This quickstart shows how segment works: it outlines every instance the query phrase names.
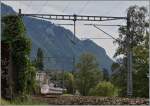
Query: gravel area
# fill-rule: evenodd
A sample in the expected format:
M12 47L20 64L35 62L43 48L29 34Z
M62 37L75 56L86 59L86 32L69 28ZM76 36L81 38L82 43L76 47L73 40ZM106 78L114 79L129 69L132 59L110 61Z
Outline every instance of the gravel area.
M116 97L106 97L90 96L61 96L57 95L59 96L34 96L33 99L45 101L49 104L52 105L148 105L148 99L142 98L132 98Z

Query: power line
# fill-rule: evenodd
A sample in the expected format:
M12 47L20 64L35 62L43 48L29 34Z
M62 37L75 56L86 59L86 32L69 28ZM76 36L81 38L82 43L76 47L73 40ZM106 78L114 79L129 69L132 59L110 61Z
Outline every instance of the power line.
M118 25L120 24L116 25L118 24L114 25L102 24L83 24L89 26L90 25L103 26L116 26L120 27L121 26L126 26L124 25ZM73 26L75 24L55 24L58 25L68 25Z
M116 38L115 38L111 35L100 28L95 25L93 25L93 26L101 31L112 38L112 39L117 40Z
M37 11L37 13L41 12L41 10L47 5L48 1L47 1L43 4L42 8L41 7L39 11Z
M78 21L105 21L120 20L125 20L128 18L126 17L118 17L104 16L93 16L79 15L63 15L49 14L22 14L20 9L19 15L22 16L29 16L37 18L47 19L52 20L70 20L74 21L74 39L75 37L75 22ZM94 27L102 31L102 32L106 34L113 39L118 40L103 30L99 28L95 25L93 25ZM74 53L72 60L73 58L73 65L75 62L75 55ZM73 69L74 71L74 68Z
M68 25L73 26L75 24L55 24L58 25Z
M81 39L113 39L111 38L103 38L95 37L97 38L89 37L84 37L82 38L78 38Z
M31 6L32 5L28 5L28 10ZM33 0L32 2L31 0L29 4L32 4Z
M90 25L103 26L116 26L120 27L121 26L125 26L123 25L118 25L120 24L116 25L111 25L105 24L107 25L103 24L83 24L89 26Z
M52 56L45 56L42 58L53 58L51 59L55 58L53 59L60 58L58 59L68 58L69 59L73 57L69 57L65 56L67 57L62 56L60 57L61 56L56 57ZM30 58L36 58L36 56L30 56Z
M85 3L85 4L81 9L78 14L81 14L84 10L87 5L88 5L89 1L89 0Z
M108 11L104 14L110 14L114 8L115 10L117 6L118 7L121 2L118 3L114 6Z
M68 6L69 8L70 2L68 2L68 3L65 7L62 12L64 13L65 10L67 10Z

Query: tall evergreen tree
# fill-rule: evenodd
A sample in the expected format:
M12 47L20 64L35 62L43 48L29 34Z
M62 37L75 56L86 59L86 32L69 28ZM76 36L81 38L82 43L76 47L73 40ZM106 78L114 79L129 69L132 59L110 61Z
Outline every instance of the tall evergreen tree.
M43 70L44 66L43 61L44 56L43 52L41 48L38 48L37 52L36 65L36 66L39 70Z

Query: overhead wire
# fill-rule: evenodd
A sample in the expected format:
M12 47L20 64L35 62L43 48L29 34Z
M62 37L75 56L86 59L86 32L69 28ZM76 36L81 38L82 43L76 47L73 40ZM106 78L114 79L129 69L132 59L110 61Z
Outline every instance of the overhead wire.
M66 5L62 11L64 14L65 10L67 10L68 6L69 8L70 2L70 0L67 5Z
M42 9L41 7L39 11L37 11L37 13L41 12L44 7L48 4L48 1L45 1L45 2L42 7Z
M123 25L115 24L117 25L113 24L83 24L86 25L90 25L103 26L116 26L120 27L121 26L125 26Z
M87 1L83 7L81 9L79 13L80 15L84 10L84 8L88 5L89 1ZM99 30L100 30L104 33L110 36L111 38L116 40L116 38L115 38L103 30L99 28ZM94 27L99 26L122 26L120 25L97 25L95 26L94 24ZM110 39L108 38L89 38L90 39ZM116 4L117 6L120 2ZM115 5L114 7L116 7ZM112 9L111 8L111 10L112 10ZM110 11L109 10L109 12L110 12ZM87 25L88 25L88 24L87 23ZM87 39L88 39L88 38L87 38Z
M93 25L93 26L101 31L110 37L115 40L118 40L115 38L111 35L105 31L95 25Z
M108 15L113 11L113 9L119 8L117 7L120 5L121 1L119 1L119 2L115 4L116 5L109 9L111 10L108 11L104 13Z
M84 10L88 4L89 2L89 0L87 1L86 2L80 10L78 14L81 14Z
M115 38L103 30L99 28L99 30L100 30L111 37L112 38L116 40ZM82 12L88 3L87 1L86 4L82 7L81 14ZM43 6L47 3L45 2ZM97 39L99 38L93 38L93 39ZM42 7L41 9L38 11L41 11ZM65 7L68 8L68 6ZM101 39L100 37L99 40L100 39ZM109 37L108 39L110 39ZM65 9L64 8L64 10L65 10ZM96 26L95 25L95 27L96 27ZM103 39L104 38L102 38L102 39ZM91 39L92 39L92 38L91 38Z
M27 3L27 8L29 12L31 10L29 10L31 7L31 5L29 5L33 3L33 1L30 1L28 5ZM20 2L21 2L21 1L20 0Z
M113 39L111 38L106 38L102 37L104 38L96 37L94 38L90 37L86 37L84 38L85 37L82 38L78 38L82 40L83 39L83 40L86 39Z
M55 57L43 57L48 59L47 63L49 63L49 61L51 61L50 64L53 60L54 62L54 58L57 63L59 62L57 61L60 61L59 65L61 63L63 63L66 58L65 56L64 59L62 59ZM46 1L43 5L43 7L48 3ZM40 10L36 12L38 13L39 12L44 8L40 8ZM36 32L38 32L33 29L32 31L36 33ZM32 22L27 22L26 24L30 24ZM32 18L31 18L31 21L35 20ZM32 57L33 58L29 57L32 59L35 59L35 56L34 58ZM46 30L49 26L47 25L46 28L47 26ZM42 20L40 21L44 21L46 20ZM67 60L66 60L66 61L70 62ZM41 34L42 34L42 33L41 32ZM58 59L59 59L59 60L58 60ZM62 61L62 60L63 60L63 61Z

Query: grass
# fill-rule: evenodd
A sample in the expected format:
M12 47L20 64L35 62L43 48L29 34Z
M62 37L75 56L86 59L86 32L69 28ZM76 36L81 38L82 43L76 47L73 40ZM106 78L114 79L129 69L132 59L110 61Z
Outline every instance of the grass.
M0 99L1 106L2 105L11 105L11 103L10 102L3 99Z
M38 101L40 100L36 101L38 100L34 100L31 98L29 98L25 100L20 99L22 98L19 98L15 99L11 101L6 100L4 99L0 99L1 105L47 105L49 104L43 101Z
M71 94L64 94L61 96L74 96Z

